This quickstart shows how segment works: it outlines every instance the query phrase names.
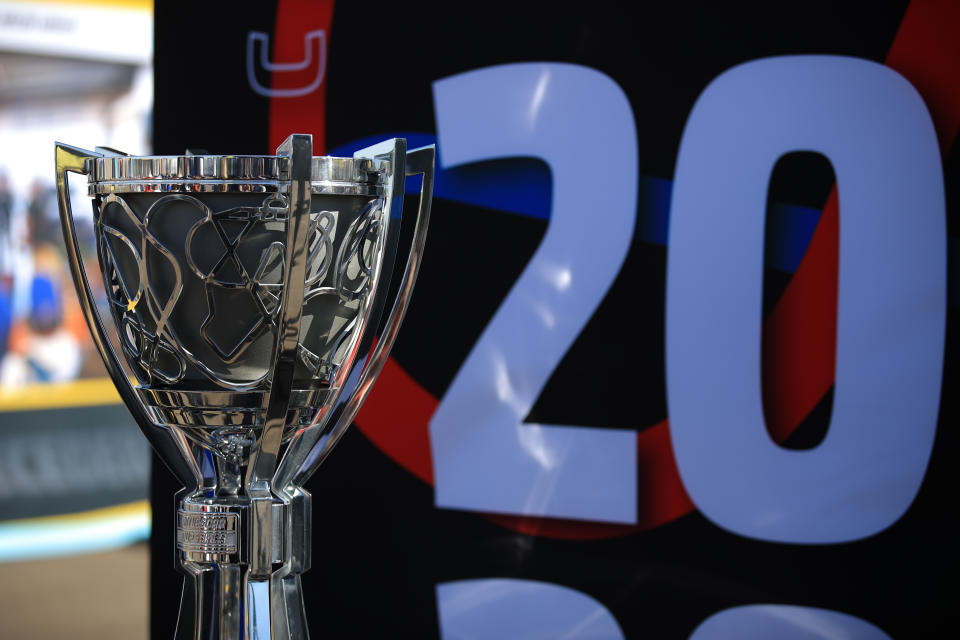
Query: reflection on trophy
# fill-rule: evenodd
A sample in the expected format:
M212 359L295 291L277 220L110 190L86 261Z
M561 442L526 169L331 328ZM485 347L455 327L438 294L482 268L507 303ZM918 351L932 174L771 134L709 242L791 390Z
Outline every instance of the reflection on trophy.
M299 576L311 566L311 495L301 487L350 424L383 365L407 308L422 256L432 195L434 148L427 147L407 152L404 139L394 139L357 152L353 158L313 157L311 136L291 135L272 156L225 156L133 157L100 147L94 153L59 143L56 147L57 185L61 219L70 264L84 313L111 377L147 439L185 487L178 495L176 541L178 563L186 575L176 638L308 638ZM86 174L93 203L98 255L109 311L100 314L85 273L69 199L66 172ZM412 238L393 299L388 299L400 237L405 176L424 174Z

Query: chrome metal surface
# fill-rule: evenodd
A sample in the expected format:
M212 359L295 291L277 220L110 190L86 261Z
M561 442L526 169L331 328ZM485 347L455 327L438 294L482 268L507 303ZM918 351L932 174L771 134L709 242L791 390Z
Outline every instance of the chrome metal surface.
M288 169L288 159L282 156L221 156L199 155L135 157L104 148L108 153L89 158L86 170L90 177L88 184L90 195L118 193L187 192L214 193L234 192L247 193L282 193L287 185L284 177ZM310 161L310 183L312 193L347 195L380 195L379 171L368 162L354 159L330 157L313 157Z
M88 189L89 195L117 193L173 193L177 192L192 193L276 193L280 191L278 183L271 181L254 182L232 181L164 180L155 181L121 181L103 182L90 185ZM311 182L312 193L330 195L365 195L376 196L383 192L377 184L351 184L323 181Z
M197 391L166 389L151 389L141 386L137 391L143 401L149 406L162 407L178 407L224 409L266 409L266 395L261 392L239 392L212 390L201 390ZM290 404L291 409L322 405L331 388L320 389L298 390L294 389L291 393Z
M185 486L178 498L178 564L186 576L177 638L291 639L308 637L299 576L311 566L311 495L301 487L350 423L386 359L407 307L422 255L430 206L434 157L432 147L407 152L404 139L391 140L358 152L354 158L310 157L311 137L294 134L271 156L217 156L133 157L105 147L92 152L57 144L58 197L67 249L82 308L111 376L147 438ZM97 250L109 307L108 324L98 316L75 235L66 172L87 173L94 203ZM415 173L425 174L410 247L400 250L404 179ZM387 299L396 255L407 256L396 299Z

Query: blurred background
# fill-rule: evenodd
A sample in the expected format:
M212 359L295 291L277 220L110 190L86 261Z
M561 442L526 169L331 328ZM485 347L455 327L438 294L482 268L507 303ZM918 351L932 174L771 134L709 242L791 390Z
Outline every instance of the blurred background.
M150 453L94 354L65 265L54 196L54 140L133 153L271 153L290 132L312 133L316 154L344 155L391 136L439 149L430 234L413 302L386 366L356 422L307 486L314 496L314 568L303 577L305 609L315 634L333 637L500 638L938 638L952 623L960 558L954 523L960 402L960 240L957 211L960 176L960 5L955 0L640 3L635 20L617 3L595 2L579 11L488 3L466 15L456 2L362 3L304 0L171 2L62 0L0 3L0 638L131 638L172 638L183 580L171 561L177 482ZM843 227L839 198L851 178L889 195L906 188L870 163L903 159L831 129L830 151L784 145L769 170L765 212L723 209L726 190L692 181L755 162L758 133L746 123L733 140L722 114L788 111L781 134L808 127L812 105L832 105L814 129L890 113L916 90L922 105L881 143L921 139L907 125L931 134L925 162L900 173L944 183L945 201L902 207L892 198L871 209L871 224ZM665 337L683 330L702 317L708 347L732 343L725 331L750 326L761 352L719 375L759 403L762 414L717 416L718 400L701 389L684 398L677 366L730 364L705 347L667 350ZM877 229L906 249L884 253L865 287L838 288L839 265L855 263ZM684 173L677 169L689 141L714 144L725 166ZM91 213L82 178L71 185L80 242L92 253ZM843 385L837 363L855 332L866 350L852 360L859 385ZM711 322L761 293L762 322ZM929 265L929 286L905 287L904 272ZM858 311L857 331L837 332L839 308ZM755 281L718 272L743 258ZM933 220L932 242L912 244L912 231ZM755 106L781 94L794 96L790 109ZM479 353L505 354L495 370L477 366ZM879 329L902 317L903 333L888 341ZM901 386L880 400L870 395L893 380ZM763 260L753 252L763 218ZM586 444L561 449L570 432ZM799 464L765 467L776 455ZM667 319L680 298L687 315ZM713 222L738 232L705 233Z
M147 539L150 529L148 490L150 462L148 446L129 418L92 347L66 264L58 217L54 181L54 140L85 147L108 146L139 154L148 153L153 84L152 76L153 8L151 0L53 1L49 2L0 2L0 637L7 639L55 637L147 637ZM71 184L82 242L92 249L92 226L83 180ZM57 602L57 615L50 615L49 602Z

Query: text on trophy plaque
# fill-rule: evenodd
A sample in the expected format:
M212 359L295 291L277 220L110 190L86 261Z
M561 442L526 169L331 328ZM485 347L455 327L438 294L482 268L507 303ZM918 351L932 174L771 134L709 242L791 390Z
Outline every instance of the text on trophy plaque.
M213 514L206 514L194 513L181 510L178 514L178 525L176 535L177 547L181 550L189 552L212 553L237 553L237 531L239 519L238 514L225 513Z

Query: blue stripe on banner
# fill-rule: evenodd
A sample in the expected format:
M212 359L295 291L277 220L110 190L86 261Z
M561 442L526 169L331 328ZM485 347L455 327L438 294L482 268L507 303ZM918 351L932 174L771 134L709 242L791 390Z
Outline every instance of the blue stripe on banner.
M669 213L672 191L672 181L660 178L641 176L639 181L637 233L642 241L650 244L667 245Z
M551 199L551 182L549 169L544 162L531 158L512 158L457 167L449 170L438 170L435 175L434 196L480 207L512 213L545 220L549 218ZM368 137L334 148L329 154L336 156L349 156L361 149L391 137L405 137L409 149L437 143L433 134L411 133L393 133ZM421 177L413 176L406 180L406 193L418 193L421 186ZM438 148L437 167L441 164Z
M551 178L548 166L535 158L510 158L436 171L434 197L544 220L548 219L551 206ZM809 243L820 217L820 210L796 205L775 203L770 213L764 266L792 274L797 269ZM663 246L667 244L672 183L669 179L641 176L639 182L637 235L642 242ZM436 143L436 135L405 132L366 137L330 150L331 155L348 156L361 149L391 137L406 137L409 149ZM950 307L960 307L960 237L948 239L948 299ZM407 193L420 192L420 177L410 177L406 185ZM442 150L437 149L438 167Z
M821 210L794 205L775 203L769 215L768 243L765 249L765 267L792 273L797 269L809 243L820 217ZM641 240L647 243L666 246L668 237L669 215L672 190L672 180L641 175L639 188L638 207L639 211L638 232Z
M821 210L794 205L775 203L768 215L767 245L765 249L765 267L792 273L797 269L805 253L821 215Z

